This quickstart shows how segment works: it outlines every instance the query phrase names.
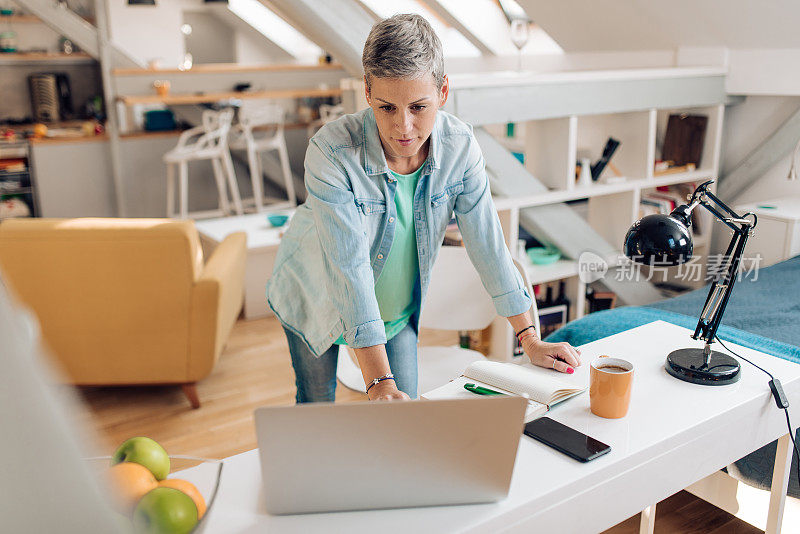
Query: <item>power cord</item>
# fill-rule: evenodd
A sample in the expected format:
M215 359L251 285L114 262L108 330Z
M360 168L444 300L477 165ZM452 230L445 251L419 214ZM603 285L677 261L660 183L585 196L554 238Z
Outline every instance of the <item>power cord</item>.
M778 407L784 410L787 422L789 432L788 433L793 445L794 454L797 454L798 460L797 468L798 478L800 484L800 450L795 439L794 432L791 425L788 410L789 403L786 397L781 384L779 380L774 377L770 372L744 357L736 353L724 344L720 338L715 333L714 338L729 352L767 374L770 378L769 386L776 403Z

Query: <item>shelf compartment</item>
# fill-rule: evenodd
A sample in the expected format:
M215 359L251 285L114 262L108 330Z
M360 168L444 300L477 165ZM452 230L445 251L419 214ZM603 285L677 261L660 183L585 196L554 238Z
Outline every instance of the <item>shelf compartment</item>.
M30 53L17 52L13 53L6 53L0 54L0 65L16 65L28 63L62 63L75 64L92 63L96 61L90 55L83 52L75 52L70 54L56 53Z
M570 117L540 120L524 123L524 136L522 141L525 157L525 166L528 171L551 190L568 190L573 188L575 183L574 179L578 120L574 115Z
M656 112L656 125L655 158L651 165L650 174L655 181L666 180L673 176L686 179L681 181L691 181L693 176L717 176L717 164L720 150L723 106L715 105L713 106L697 107L670 109L661 109ZM700 163L699 167L694 170L673 175L669 174L654 177L652 168L656 159L663 159L662 154L668 119L671 114L681 114L682 112L691 115L704 115L708 117Z
M610 163L602 172L598 181L602 184L605 177L614 177L611 165L617 168L626 180L638 179L647 177L650 164L649 152L652 112L648 110L633 112L582 116L578 118L577 129L577 154L579 158L585 154L594 164L600 158L608 138L615 138L620 144L611 158Z
M284 90L256 91L238 92L234 91L187 94L172 94L161 96L156 94L148 95L119 95L117 99L127 106L138 104L154 104L177 105L209 103L232 99L287 99L307 97L317 97L342 96L342 90L338 88L330 89L306 89Z
M607 241L622 250L625 234L637 218L640 197L639 191L634 189L613 194L593 197L588 200L588 223Z
M691 182L701 182L709 180L716 180L717 178L712 169L700 169L698 170L690 171L679 173L669 174L661 176L656 176L646 185L649 187L654 187Z
M16 195L20 195L32 193L33 189L29 186L27 187L22 187L14 189L5 190L0 187L0 197L11 196Z
M0 181L10 178L16 178L22 176L28 175L30 172L29 168L24 170L16 171L0 171Z
M597 184L584 188L576 188L569 190L552 191L517 197L505 197L497 196L493 198L497 210L503 210L538 206L607 195L611 195L625 191L631 191L644 180L638 181L629 181L611 184Z

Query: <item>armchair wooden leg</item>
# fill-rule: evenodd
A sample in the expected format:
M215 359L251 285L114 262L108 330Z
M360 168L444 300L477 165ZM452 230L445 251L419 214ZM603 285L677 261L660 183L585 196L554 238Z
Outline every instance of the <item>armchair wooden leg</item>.
M196 383L187 383L181 385L182 390L185 395L189 401L193 409L198 409L200 406L200 402L196 386Z

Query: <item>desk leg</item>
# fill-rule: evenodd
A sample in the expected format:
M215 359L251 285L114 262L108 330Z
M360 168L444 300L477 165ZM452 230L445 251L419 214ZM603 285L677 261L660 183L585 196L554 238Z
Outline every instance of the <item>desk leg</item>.
M646 508L641 512L641 516L639 534L653 534L654 530L656 511L656 503Z
M766 529L764 534L780 534L782 525L793 450L791 440L788 433L778 440L773 473Z

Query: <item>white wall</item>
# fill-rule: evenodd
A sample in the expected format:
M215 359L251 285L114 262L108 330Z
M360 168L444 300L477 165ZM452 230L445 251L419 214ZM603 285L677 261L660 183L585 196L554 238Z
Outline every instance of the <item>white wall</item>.
M276 62L276 59L283 60L278 62L289 62L293 59L279 50L276 50L278 58L270 54L270 48L265 39L259 39L250 32L236 31L234 36L236 55L236 62L243 65L253 65L268 64ZM278 49L273 45L271 49Z
M202 0L159 0L156 5L128 5L126 0L108 0L108 11L111 40L130 55L146 63L155 59L160 59L163 67L176 67L182 63L185 54L184 35L179 31L183 21L183 9L202 6Z
M112 40L132 56L146 63L153 59L160 59L162 67L176 67L182 62L187 51L186 39L179 29L183 23L200 24L192 38L206 36L209 46L200 48L199 57L194 58L194 64L213 62L235 62L243 64L264 64L289 61L294 58L262 39L254 38L255 30L245 31L233 25L214 8L219 6L207 5L201 0L158 0L156 6L129 6L126 0L109 0L108 7ZM197 42L189 46L197 49ZM204 17L205 23L197 22ZM202 12L208 9L208 15Z
M186 51L192 54L194 64L219 63L236 63L235 32L231 27L221 21L214 13L188 11L183 13L183 22L188 24L193 28L190 35L185 36Z
M800 107L800 97L788 96L750 96L741 104L727 107L723 131L722 155L720 165L720 174L724 176L734 170L742 160L765 140ZM734 200L735 203L752 202L776 198L787 195L800 196L800 181L791 182L787 180L790 164L790 155L782 157L759 179Z
M42 22L37 23L24 23L16 24L10 23L2 25L8 27L17 34L17 49L23 51L33 49L43 49L49 52L59 51L59 39L60 35Z

